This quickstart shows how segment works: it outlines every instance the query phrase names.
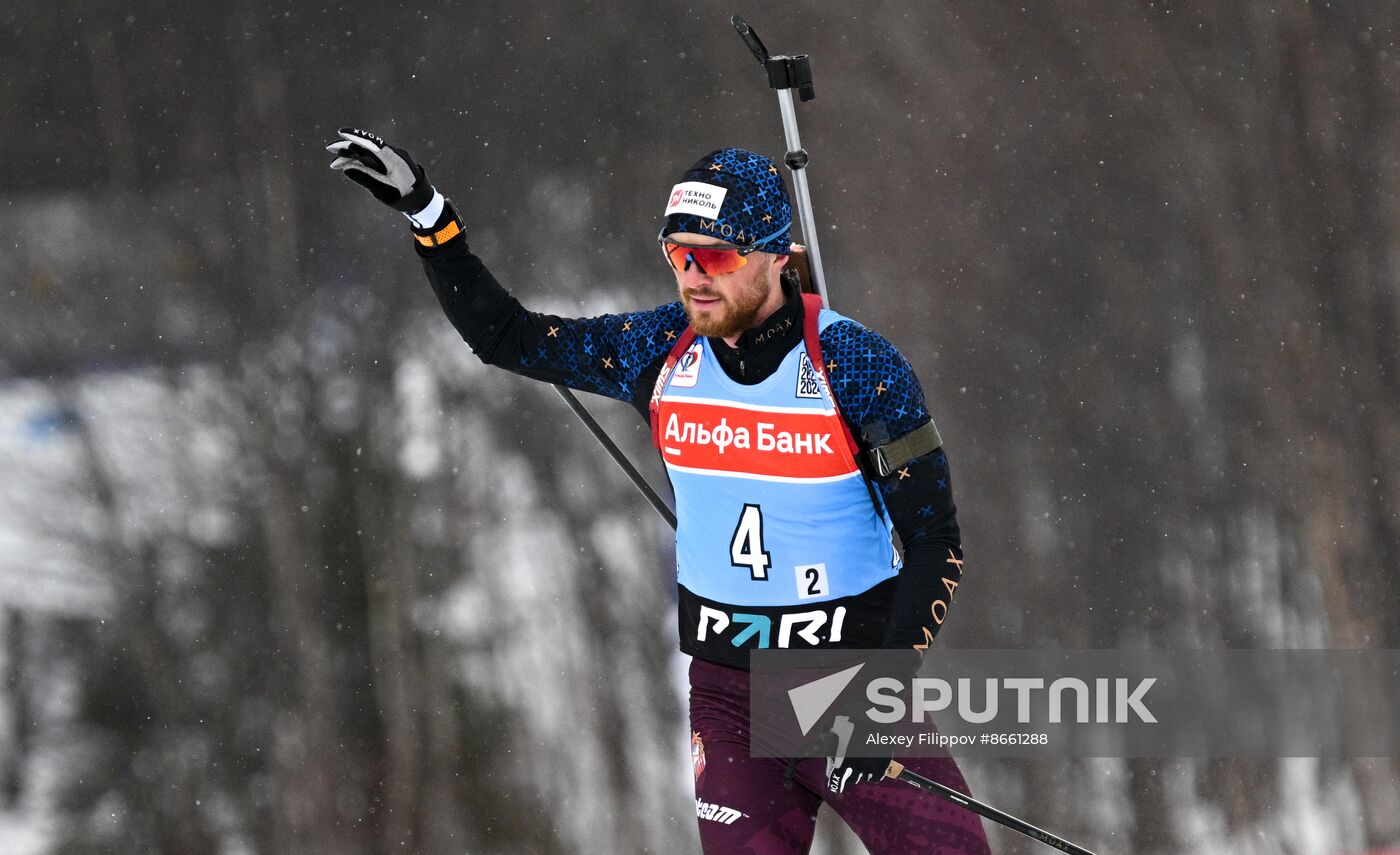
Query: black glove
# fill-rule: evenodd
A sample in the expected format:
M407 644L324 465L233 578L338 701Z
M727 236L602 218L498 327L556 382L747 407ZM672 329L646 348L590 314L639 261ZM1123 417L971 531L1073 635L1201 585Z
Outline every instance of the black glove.
M893 748L889 746L868 746L866 739L874 730L868 726L860 726L844 715L837 715L829 731L836 736L836 749L827 759L827 786L831 792L841 794L847 786L878 781L885 777L893 756ZM853 749L870 756L846 757L847 752Z
M423 210L434 198L434 188L427 180L423 168L416 164L408 152L400 148L387 145L383 139L367 131L351 128L341 128L338 132L343 139L329 144L325 149L338 156L329 166L343 172L348 178L365 187L381 202L407 214L413 214Z
M783 782L785 788L791 789L797 766L805 757L826 755L826 780L828 789L837 794L842 794L847 786L878 781L886 776L893 757L893 746L880 742L873 745L869 740L870 734L881 734L891 729L871 723L858 711L852 714L836 713L825 728L819 728L815 734L786 765ZM853 750L868 756L852 757L845 756Z
M825 756L827 788L838 795L848 786L879 781L885 777L893 756L895 743L887 739L898 731L898 723L880 725L868 718L864 709L868 706L863 691L841 699L826 726L815 731L816 735L800 753L804 756ZM900 684L907 709L910 680L920 667L921 655L912 649L893 649L883 651L869 661L861 682L866 685L883 678L892 678ZM784 778L784 784L789 787L801 756L790 759Z

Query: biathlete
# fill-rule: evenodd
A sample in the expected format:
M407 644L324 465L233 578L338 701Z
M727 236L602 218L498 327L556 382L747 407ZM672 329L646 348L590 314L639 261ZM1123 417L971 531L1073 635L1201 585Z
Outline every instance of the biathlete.
M688 169L666 197L658 249L675 278L680 300L646 311L573 319L529 312L501 286L468 246L461 216L407 153L366 131L346 128L328 148L336 157L332 166L408 217L424 271L447 316L479 359L521 375L629 402L649 423L675 492L680 647L691 656L689 709L699 834L705 853L785 855L809 851L819 805L827 803L876 855L921 852L982 854L990 851L978 816L883 777L891 755L801 760L786 787L784 760L750 756L748 655L754 648L881 648L910 651L909 675L945 620L962 576L962 554L947 457L909 362L885 338L803 294L786 270L792 257L790 196L778 166L767 157L733 147L713 151ZM968 789L954 760L943 757L902 760L910 769L966 793Z

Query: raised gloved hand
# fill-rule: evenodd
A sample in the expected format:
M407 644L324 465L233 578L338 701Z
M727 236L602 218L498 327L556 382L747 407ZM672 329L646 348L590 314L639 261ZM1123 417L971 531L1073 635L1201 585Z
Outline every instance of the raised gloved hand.
M834 720L830 732L835 735L835 750L827 759L827 786L832 793L842 794L847 786L878 781L885 777L893 756L893 748L871 747L866 744L867 737L872 730L867 727L857 727L847 715L837 715ZM875 754L875 756L846 757L851 750L858 750L864 754Z
M416 164L407 151L387 144L382 138L370 132L353 128L341 128L338 132L342 139L327 145L325 149L338 156L329 166L344 173L346 177L366 188L380 201L406 214L415 214L427 207L436 194L422 167Z

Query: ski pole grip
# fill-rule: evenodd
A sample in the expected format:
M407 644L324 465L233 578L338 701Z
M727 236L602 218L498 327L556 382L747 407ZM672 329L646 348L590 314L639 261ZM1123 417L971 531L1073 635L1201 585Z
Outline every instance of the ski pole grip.
M763 64L768 76L770 88L777 90L797 89L801 101L806 102L815 98L810 59L807 54L793 56L780 55L771 57Z
M731 22L760 63L766 65L769 59L769 54L766 48L748 23L736 14L731 17Z
M780 55L772 56L749 24L737 15L732 15L731 22L768 75L770 87L777 90L797 89L801 101L806 102L815 99L810 60L806 54L792 56Z
M815 96L810 59L808 55L803 54L790 57L784 57L787 66L786 75L790 86L798 89L800 101L805 102L813 100Z
M897 778L904 772L904 766L896 760L891 760L891 761L885 773L885 777L892 778Z

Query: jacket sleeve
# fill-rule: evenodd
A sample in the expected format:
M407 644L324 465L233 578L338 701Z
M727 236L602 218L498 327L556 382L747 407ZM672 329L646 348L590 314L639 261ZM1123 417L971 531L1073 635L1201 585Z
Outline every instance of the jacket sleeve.
M884 639L884 647L925 651L946 621L955 593L961 583L963 558L947 455L941 447L925 453L875 482L903 548L903 559ZM902 438L931 420L921 387L909 363L887 339L847 319L829 325L821 334L822 350L838 405L864 449Z
M440 221L430 229L416 230L418 253L427 277L447 317L481 361L524 376L626 401L644 412L652 383L674 340L685 328L684 312L678 302L650 310L577 319L528 311L502 286L469 247L460 229L452 230L457 215L448 204ZM445 226L453 236L436 246L427 236L442 234Z

